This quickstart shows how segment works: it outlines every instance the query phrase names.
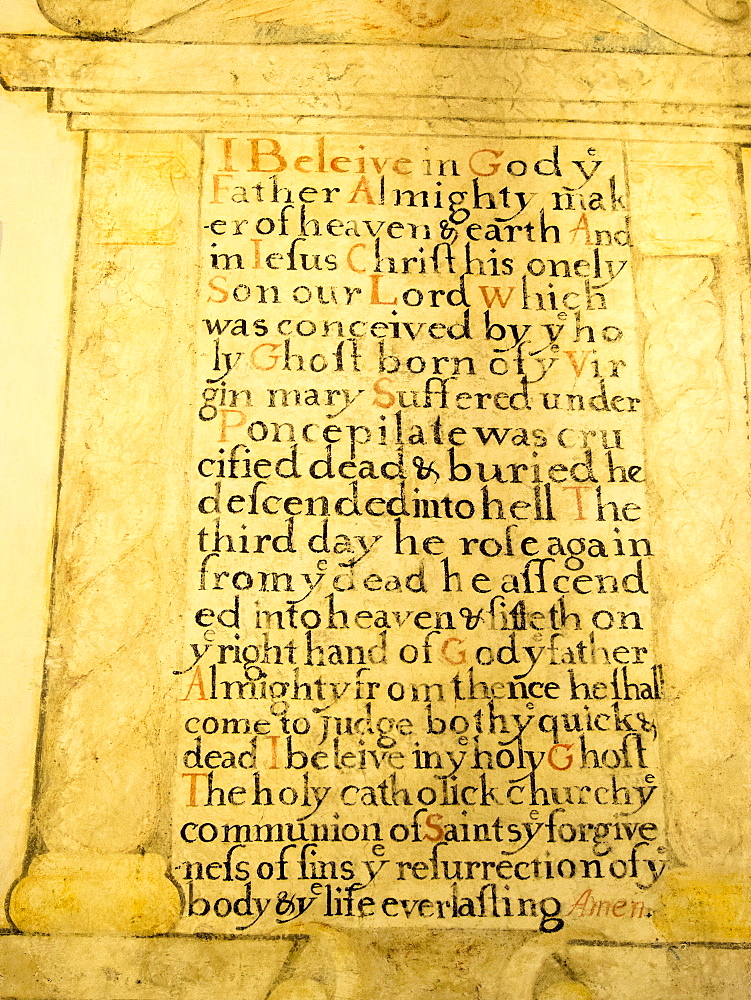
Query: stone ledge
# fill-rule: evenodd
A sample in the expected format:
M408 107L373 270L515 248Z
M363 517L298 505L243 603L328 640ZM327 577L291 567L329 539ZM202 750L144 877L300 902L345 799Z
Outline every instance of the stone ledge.
M666 93L674 106L751 107L751 59L744 57L567 52L417 46L307 45L225 45L96 41L48 36L0 36L0 77L7 88L138 93L209 95L369 95L381 102L390 95L548 102L552 93L562 102L641 102L663 104ZM404 76L409 66L409 86L405 89Z
M5 1000L65 1000L73 996L96 1000L268 1000L321 1000L362 996L362 983L352 969L344 977L348 987L327 989L322 981L332 977L319 963L336 964L331 954L317 952L306 970L304 956L310 934L293 932L275 937L203 938L176 935L147 939L99 937L31 936L0 934L0 999ZM472 996L495 997L505 1000L529 1000L540 995L551 972L562 972L558 959L564 958L567 976L543 991L546 998L570 1000L607 995L612 1000L630 1000L637 995L655 995L670 1000L695 1000L696 996L736 997L751 989L751 947L716 944L634 944L620 941L541 938L512 932L457 934L465 948L461 971L452 958L443 963L428 947L423 959L435 966L425 982L443 983L442 997L464 1000ZM425 936L401 932L360 934L346 937L358 953L376 941L381 959L379 980L388 995L404 1000L414 994L413 963L405 963L404 938L410 938L413 950L425 947ZM321 978L309 979L311 968L318 969Z
M264 1000L274 985L287 975L285 970L299 944L304 944L306 938L293 933L273 937L249 939L202 939L193 937L127 938L0 934L0 996L6 1000L59 1000L66 997L85 997L89 1000L205 1000L212 998L236 997L245 1000Z

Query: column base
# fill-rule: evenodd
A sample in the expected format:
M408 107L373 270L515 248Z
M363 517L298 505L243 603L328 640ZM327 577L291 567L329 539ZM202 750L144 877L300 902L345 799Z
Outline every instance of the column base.
M658 901L654 907L653 923L666 940L673 942L751 942L751 878L747 876L704 872L694 869L672 869L661 877Z
M9 903L9 915L14 927L25 933L60 934L151 936L167 933L176 925L181 913L181 899L177 887L166 875L166 861L158 854L79 854L46 853L33 858L26 875L14 886Z

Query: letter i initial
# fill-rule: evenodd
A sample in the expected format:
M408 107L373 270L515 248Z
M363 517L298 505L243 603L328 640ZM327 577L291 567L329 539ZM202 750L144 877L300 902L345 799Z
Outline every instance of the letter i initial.
M233 154L232 144L235 138L223 138L222 140L224 156L224 164L223 171L228 173L237 172L237 168L234 168L232 164L232 152Z

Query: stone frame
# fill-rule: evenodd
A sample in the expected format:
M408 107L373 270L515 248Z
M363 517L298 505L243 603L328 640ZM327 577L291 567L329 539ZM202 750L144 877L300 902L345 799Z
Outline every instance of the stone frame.
M164 752L164 692L148 678L153 657L169 667L170 642L159 616L178 626L158 579L181 566L182 549L170 526L187 501L180 489L181 452L156 445L165 426L189 439L176 414L177 380L166 394L164 376L178 351L190 367L190 352L180 334L194 317L190 282L197 247L196 216L203 133L285 131L312 134L368 129L390 134L572 137L617 140L625 145L633 202L638 304L642 314L644 373L651 397L646 437L655 532L672 554L658 565L658 634L671 696L661 720L671 850L679 865L666 880L655 926L667 943L689 950L726 949L737 963L751 942L751 898L748 890L750 749L745 740L751 705L732 682L746 669L751 649L749 625L748 418L744 370L749 317L749 251L741 173L751 144L751 64L743 57L562 53L519 50L295 46L293 75L285 47L137 44L58 38L0 37L0 73L8 88L49 91L51 112L67 114L70 128L87 132L71 349L44 716L28 864L10 899L10 918L23 933L53 935L49 943L13 938L7 947L53 969L61 982L75 974L58 953L55 935L168 935L180 910L177 890L166 875L169 808L154 779ZM566 941L551 945L509 934L504 963L477 960L487 982L528 992L588 978L592 952L634 948L629 942ZM152 423L125 435L127 408L108 406L110 398L126 400L147 343L155 361L151 378L138 384L162 404ZM368 967L341 936L321 932L316 939L333 973L329 994L340 997L348 974L366 977ZM154 606L137 627L150 655L131 655L122 610L134 581L154 594ZM153 461L173 467L176 485L162 492L150 518L142 518L139 490ZM711 695L723 722L723 740L708 747L692 739L700 702ZM279 966L265 993L287 989L299 949L293 934L268 961ZM149 767L128 752L131 733L117 727L124 711L140 719L138 737L153 748ZM182 288L167 312L134 289L134 279ZM137 183L153 192L153 217L147 226L129 208L128 189ZM116 812L112 770L138 794L126 812ZM670 224L654 225L653 199L672 191ZM721 959L688 959L691 975L706 979ZM721 617L700 614L730 590L737 600ZM409 59L413 96L402 96L397 69ZM83 762L99 777L95 798L80 785ZM123 961L137 964L152 945L127 943ZM142 330L142 339L126 342L116 334L123 319ZM19 975L13 996L43 997ZM102 669L117 697L102 710ZM695 364L689 377L671 361L689 352ZM92 612L92 594L111 610L105 623ZM685 461L698 430L707 452ZM707 777L720 771L719 793L709 802ZM156 949L184 948L184 939L161 938ZM567 956L560 974L546 965L557 951ZM235 946L200 944L199 949L239 952ZM694 403L699 398L703 417L697 429ZM140 996L134 975L128 996Z

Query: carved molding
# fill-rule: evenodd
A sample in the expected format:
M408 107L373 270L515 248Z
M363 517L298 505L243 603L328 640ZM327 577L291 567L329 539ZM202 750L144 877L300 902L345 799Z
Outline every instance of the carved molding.
M431 46L296 45L290 61L290 46L240 45L175 45L157 42L127 44L48 36L0 36L0 77L9 89L48 89L63 92L102 92L112 94L195 94L196 79L200 77L202 95L254 95L335 98L345 102L350 95L373 100L374 113L383 115L386 96L404 97L404 65L410 66L410 89L417 97L441 100L463 98L478 101L556 101L594 104L616 116L621 107L642 103L663 105L669 93L671 107L680 107L685 118L697 108L723 122L723 109L751 108L751 59L694 55L640 55L631 53L549 52L537 49L446 48Z

